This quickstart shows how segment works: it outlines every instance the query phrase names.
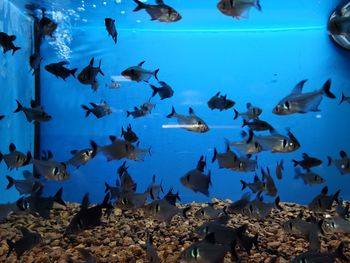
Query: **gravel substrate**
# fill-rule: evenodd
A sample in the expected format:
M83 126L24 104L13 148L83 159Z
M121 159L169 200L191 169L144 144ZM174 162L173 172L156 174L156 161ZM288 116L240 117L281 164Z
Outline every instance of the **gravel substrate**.
M190 204L192 208L188 213L189 220L179 216L174 217L170 225L156 221L145 215L142 209L124 212L116 208L108 219L103 216L103 225L90 230L86 230L78 235L64 238L63 233L71 218L79 209L80 204L69 203L66 207L56 207L52 212L49 220L22 213L9 215L7 222L0 224L1 241L0 246L0 262L19 262L13 252L7 259L6 255L9 250L5 239L18 240L21 236L19 229L23 226L41 234L43 238L42 243L23 255L20 262L34 262L38 263L55 262L66 262L66 257L69 256L74 259L83 261L76 247L83 247L89 249L99 262L117 262L140 263L145 262L145 250L146 230L152 233L155 247L162 262L170 263L176 262L180 253L193 242L200 239L194 233L195 228L205 221L194 217L194 212L203 205L195 203ZM306 215L311 214L306 208L295 204L281 203L283 211L273 210L272 214L262 222L240 215L232 215L228 225L237 227L243 224L248 224L248 233L252 236L258 233L259 237L260 251L253 249L250 256L245 251L237 250L243 262L262 262L266 263L277 257L277 262L288 262L294 256L308 250L308 244L304 239L295 237L284 233L281 224L290 218L295 217L302 211ZM350 235L334 234L321 235L321 251L333 251L342 240L345 245L345 255L350 256ZM230 201L212 200L220 202L216 207L222 207ZM225 262L231 262L230 254L226 256Z

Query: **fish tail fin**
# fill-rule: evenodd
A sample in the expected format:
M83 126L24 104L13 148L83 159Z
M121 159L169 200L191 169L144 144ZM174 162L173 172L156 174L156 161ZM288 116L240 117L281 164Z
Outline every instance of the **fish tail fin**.
M86 106L85 105L81 105L81 106L86 112L85 117L88 117L90 115L91 111L91 109L90 109Z
M159 81L157 74L158 74L159 70L160 69L156 69L153 73L153 74L157 81Z
M126 111L127 115L128 118L131 114L131 112L130 111Z
M344 247L344 243L342 242L341 242L335 252L335 256L345 262L350 262L349 258L346 257L343 252Z
M331 166L332 162L332 158L329 156L327 156L328 162L327 166Z
M255 5L255 6L258 10L259 11L261 12L262 10L261 3L260 5L260 0L256 0Z
M136 12L140 10L145 9L147 5L142 2L138 0L133 0L138 6L132 11L135 12Z
M166 116L168 118L172 118L176 113L174 106L172 106L172 110L171 113Z
M241 127L244 128L246 126L247 126L248 123L247 120L245 120L244 118L243 123Z
M14 248L14 244L11 240L7 239L7 244L9 248L9 250L6 256L7 257L9 257Z
M106 181L105 184L105 192L106 194L109 190L110 192L110 186Z
M57 203L62 204L60 205L66 206L66 205L62 198L63 188L61 187L57 192L54 197L54 201Z
M339 103L339 105L343 103L345 99L345 96L343 92L342 95L341 99Z
M0 120L1 120L5 118L5 115L0 115Z
M294 167L298 166L299 162L295 160L292 160L293 164L294 162Z
M187 219L188 218L186 213L191 209L191 206L189 206L185 207L182 211L182 213L183 217Z
M14 47L12 54L13 56L15 53L15 52L21 49L20 47Z
M25 163L24 161L23 166L30 164L32 160L32 156L31 152L28 151L27 153Z
M90 144L92 148L92 157L94 158L96 155L98 150L98 146L95 141L91 140L90 143Z
M247 183L245 181L241 180L240 181L242 185L241 191L242 190L246 189L247 185Z
M277 209L282 210L284 209L280 206L280 197L278 196L275 200L275 205Z
M340 203L339 199L339 195L341 190L339 190L334 194L333 199L335 201L339 204Z
M329 98L334 99L337 97L330 91L331 85L331 79L328 79L324 84L322 88L323 95L324 94Z
M14 184L14 179L11 177L7 175L6 176L6 177L8 181L8 185L7 185L6 189L10 189Z
M19 112L23 110L23 106L21 104L18 100L16 100L17 104L17 109L13 112L15 113Z
M218 149L214 148L214 154L212 159L212 163L214 163L217 158L217 150Z
M158 88L153 85L150 85L153 91L152 96L153 98L158 92Z
M71 70L70 69L70 74L75 78L77 77L75 75L78 69L79 68L75 68Z
M239 114L237 110L235 108L234 111L234 120L236 120L238 118Z

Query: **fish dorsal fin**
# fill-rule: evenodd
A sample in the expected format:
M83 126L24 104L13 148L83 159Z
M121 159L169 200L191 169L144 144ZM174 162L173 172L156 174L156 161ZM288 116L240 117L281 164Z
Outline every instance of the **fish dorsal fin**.
M346 152L342 150L343 151L339 151L341 152L339 153L341 158L343 158L343 159L348 157Z
M309 155L305 153L303 153L302 156L303 159L309 159Z
M69 65L69 62L67 61L61 61L63 62L58 62L57 65L60 66Z
M155 173L152 177L152 183L154 184L156 180L156 176Z
M204 237L206 238L203 239L203 241L208 243L215 244L216 240L215 237L215 233L213 232L211 233L210 233Z
M139 111L139 108L135 106L134 109L134 111Z
M252 106L252 105L249 101L246 105L246 108L249 110Z
M110 136L109 137L109 138L111 142L115 142L117 140L116 136L112 135Z
M164 5L164 1L162 0L156 0L156 3L159 5Z
M47 160L49 160L53 159L53 154L50 150L48 151L47 152Z
M307 83L307 79L300 81L293 89L291 93L292 94L296 95L297 94L301 94L303 89L303 87L305 83L306 81Z
M62 162L59 163L65 168L63 169L67 169L67 167L66 163Z
M260 181L259 177L255 174L254 178L254 182L256 182Z
M195 114L193 109L190 107L189 108L189 113L190 115L194 115Z
M73 155L74 155L79 151L77 150L72 150L69 152Z
M35 108L39 106L38 103L35 102L35 100L31 100L30 102L31 108Z
M15 147L14 143L11 143L9 146L9 152L11 153L15 151L16 151L16 145Z
M215 96L218 97L220 94L220 92L217 92Z
M90 61L89 65L92 67L94 63L94 56Z
M81 205L81 210L85 210L88 209L89 203L89 193L86 193L83 198Z
M28 236L32 234L27 228L23 227L21 227L20 230L22 234L23 237Z
M90 102L90 105L94 107L94 108L97 107L97 104L96 104L92 102Z
M146 61L143 61L139 63L138 66L142 67L145 62Z
M328 191L328 187L326 186L322 189L321 194L323 195L327 195Z

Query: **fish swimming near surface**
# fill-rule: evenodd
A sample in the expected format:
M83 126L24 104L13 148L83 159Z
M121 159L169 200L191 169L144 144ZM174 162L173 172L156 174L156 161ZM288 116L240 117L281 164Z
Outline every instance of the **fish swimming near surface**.
M149 233L147 233L146 248L146 257L149 263L159 263L161 262L157 253L156 249L153 244L153 238L151 234Z
M326 185L322 190L320 194L319 194L315 197L312 200L308 205L309 209L315 212L323 212L331 209L334 202L335 200L338 204L339 203L338 196L339 198L340 190L338 190L335 194L331 195L327 195L328 191L328 187Z
M101 60L99 61L99 65L98 67L94 67L94 59L93 57L90 61L89 65L87 66L79 73L78 78L79 82L82 84L87 85L91 85L91 87L93 91L97 91L98 87L97 75L100 74L103 76L105 75L101 69Z
M13 112L16 113L20 112L22 111L25 115L28 122L34 122L32 121L39 122L46 122L51 120L53 118L47 113L46 113L43 107L39 105L33 100L31 100L31 107L23 107L19 101L17 100L16 99L17 105L17 109Z
M65 231L65 235L69 235L76 234L84 230L101 225L101 221L103 209L110 210L114 208L109 202L110 197L109 194L106 195L102 203L89 208L89 195L90 194L86 193L83 198L80 210L72 219Z
M234 111L234 120L236 120L239 116L243 118L242 119L248 122L249 121L253 119L257 119L262 113L263 111L261 108L254 106L250 103L249 102L246 104L247 110L246 112L239 113L235 108Z
M108 35L110 35L115 43L116 45L117 41L117 37L118 35L115 24L115 20L111 18L105 18L105 26L108 33Z
M227 99L227 95L220 95L220 92L218 92L207 102L208 106L211 110L217 109L221 111L230 109L231 108L235 105L235 102L233 100Z
M39 22L39 31L41 36L43 37L48 36L53 37L53 34L56 30L58 26L58 24L51 19L46 16L46 9L44 8L42 8L42 17Z
M70 152L73 156L73 157L69 159L66 163L75 167L78 169L81 165L85 165L86 164L96 156L97 152L97 145L92 141L90 141L91 147L92 148L88 148L80 150L73 150Z
M125 131L123 127L122 128L121 136L127 141L131 143L134 143L138 141L139 139L135 132L132 129L131 125L130 123L127 127L127 128Z
M38 215L37 214L46 219L48 219L51 211L55 202L61 205L66 206L66 205L62 198L63 188L61 187L56 193L54 196L44 197L40 196L42 195L42 187L41 189L37 191L32 193L30 196L20 199L17 203L18 208L23 211L28 210L30 214L36 215Z
M112 110L106 101L103 101L99 104L95 104L97 103L90 102L90 106L91 104L92 108L90 108L85 105L81 105L81 106L86 112L85 116L87 117L92 113L95 117L99 119L108 115L112 114Z
M163 198L164 199L168 201L169 203L170 204L174 206L176 205L176 200L181 201L181 199L179 195L179 192L175 193L173 193L173 188L170 188L167 193Z
M34 168L36 172L40 175L44 177L49 181L56 181L60 182L68 180L70 177L70 175L67 170L67 164L63 162L59 162L53 159L53 155L51 151L47 151L47 156L43 156L43 158L41 159L34 159L33 162Z
M9 146L9 153L7 154L2 154L0 151L0 163L3 159L8 169L11 171L11 170L20 168L30 164L32 160L32 156L30 152L28 150L27 154L24 153L17 150L15 144L11 143Z
M260 0L222 0L217 4L217 8L225 15L230 16L237 19L238 20L243 17L248 19L248 16L250 8L254 7L261 12L262 8L260 4Z
M282 159L281 161L277 162L276 171L276 177L280 180L282 179L284 167L284 162Z
M289 95L283 98L274 108L272 112L278 115L288 115L298 113L319 112L319 106L322 100L324 95L330 99L334 99L337 97L330 91L331 85L331 79L328 79L324 84L321 89L306 93L302 93L304 85L307 80L303 80L298 83Z
M346 152L342 150L341 150L339 154L341 158L342 159L332 159L329 155L328 158L328 166L332 165L333 163L340 172L342 176L343 175L350 173L350 159Z
M20 47L16 47L13 43L13 41L17 40L15 35L9 35L3 32L0 32L0 45L2 46L4 55L8 51L12 50L12 55L14 55L16 51L20 50L21 49Z
M248 183L242 180L240 181L242 185L242 190L246 189L247 187L254 193L262 192L265 191L266 187L266 182L263 181L265 180L260 180L258 176L256 174L254 177L254 181L252 183Z
M183 115L176 113L175 109L176 108L172 107L172 112L165 117L170 118L176 118L180 126L185 129L189 131L201 133L209 132L209 128L207 124L200 118L195 114L193 109L190 106L189 111L189 115Z
M350 35L350 17L348 16L338 15L333 17L329 20L328 25L328 30L330 34L336 35L348 36L349 33Z
M64 80L66 80L70 75L74 77L75 79L75 74L78 69L79 68L70 69L66 68L65 65L69 65L69 62L65 61L61 61L61 62L49 64L45 66L46 71L50 72L52 74L58 78L60 77L61 78Z
M35 178L31 173L27 171L22 173L26 176L24 180L17 180L7 175L6 177L8 181L8 185L7 185L6 189L9 189L14 186L21 196L22 195L28 195L38 191L43 187L43 185L38 178Z
M247 127L250 129L254 131L270 131L275 129L267 122L259 119L252 119L249 121L243 119L242 129L243 127Z
M153 91L152 95L151 97L157 96L155 95L158 94L161 100L162 100L173 97L174 92L173 90L166 82L162 81L157 82L162 86L158 87L157 87L153 85L150 85Z
M303 262L312 263L335 263L337 258L338 259L339 259L343 262L349 262L349 259L344 255L343 251L344 247L344 243L342 242L341 242L337 249L333 252L315 252L311 251L303 253L293 258L290 262L293 263L299 263Z
M6 257L9 257L12 251L16 251L17 259L20 260L20 259L24 253L30 250L42 242L42 238L40 234L31 231L24 227L21 227L20 232L21 230L22 237L18 240L16 242L10 241L12 240L7 239L7 244L9 248L9 250Z
M306 169L306 170L314 167L319 166L322 164L322 160L318 159L314 157L312 157L305 153L303 153L302 156L303 160L300 161L292 160L294 164L294 168L295 167L299 165L304 169Z
M173 8L165 4L163 0L156 0L156 5L154 5L146 4L138 0L133 0L137 5L137 7L132 11L136 12L140 10L145 9L147 13L151 16L151 21L157 20L161 22L175 22L181 20L181 15Z
M295 174L294 179L298 179L300 178L303 180L304 184L309 185L314 185L321 184L325 182L324 178L317 174L309 170L305 173L301 173L303 172L299 169L295 169Z
M157 81L159 81L157 75L159 71L159 69L157 69L154 71L149 70L145 69L142 67L145 62L146 61L141 61L137 66L133 66L128 68L123 71L122 71L121 75L127 79L138 82L145 81L143 82L148 82L151 77L154 76Z
M41 60L42 62L42 56L41 58L40 54L35 53L31 55L29 59L29 64L31 68L30 71L32 71L32 75L34 75L39 72L40 68Z
M343 92L342 94L341 101L340 100L339 105L343 103L344 102L346 102L350 104L350 96L345 96Z

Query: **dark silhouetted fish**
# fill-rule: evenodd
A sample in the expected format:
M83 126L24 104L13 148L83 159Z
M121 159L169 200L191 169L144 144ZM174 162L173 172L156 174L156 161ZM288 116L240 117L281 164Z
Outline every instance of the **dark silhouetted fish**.
M221 111L226 110L232 108L235 104L236 103L232 100L226 98L228 97L225 95L220 95L220 92L219 92L211 98L208 102L208 107L212 110L217 109Z
M350 159L345 151L341 150L343 151L340 151L340 155L341 159L332 159L329 155L328 158L328 166L330 166L332 164L334 164L343 176L344 175L350 173Z
M295 167L299 165L304 169L309 169L318 166L322 164L322 162L321 160L314 157L310 157L308 154L304 153L302 155L303 160L300 161L292 160L294 164L294 168Z
M212 203L208 203L208 206L200 208L200 209L196 211L194 215L195 215L196 218L211 220L213 220L217 219L226 213L225 212L223 209L217 209L213 206L216 204Z
M296 179L301 178L304 182L304 184L309 185L315 185L324 183L325 181L321 176L315 173L310 171L310 170L305 173L302 173L300 169L295 169L295 174L294 178Z
M160 184L156 184L156 177L157 176L153 175L151 184L147 187L147 191L150 193L150 197L154 200L156 200L160 199L160 193L164 193L161 181Z
M107 159L107 161L118 160L125 158L127 158L129 153L136 147L131 144L131 143L121 139L119 139L114 136L110 136L111 143L107 145L97 147L97 151L103 153Z
M119 208L123 210L135 209L144 207L144 205L146 201L147 198L150 197L150 193L147 191L143 193L139 193L133 192L127 191L129 192L122 192L119 199L117 200L116 205Z
M260 220L264 219L268 216L269 216L272 209L276 209L283 210L281 206L279 205L280 201L279 197L276 198L274 202L268 203L263 202L263 198L258 194L256 198L249 205L244 211L243 214Z
M333 195L327 195L328 191L328 187L326 185L322 190L320 194L319 194L315 197L312 200L309 204L308 206L310 210L312 210L315 212L323 212L327 210L331 209L334 202L335 201L339 204L338 197L340 193L340 190L339 190Z
M174 206L176 205L176 200L181 201L179 194L179 193L178 191L175 195L175 193L173 193L173 188L170 188L166 195L165 195L163 199L167 200L170 204Z
M138 6L132 11L136 12L140 10L145 9L147 13L151 16L151 20L157 20L161 22L174 22L178 21L182 18L180 14L173 8L167 5L165 5L163 0L156 0L156 5L152 5L146 4L138 0L133 0Z
M251 198L251 194L248 192L249 193L244 193L242 197L238 200L232 203L227 206L226 211L231 214L232 213L242 213L245 208L247 208L250 203Z
M268 167L266 172L262 167L261 169L262 177L265 179L266 185L265 193L270 196L275 197L277 194L277 189L273 179L270 173L270 171Z
M9 245L9 250L7 254L7 257L9 257L12 251L16 251L17 259L19 260L25 252L30 250L36 246L40 243L41 243L42 239L41 235L37 233L29 231L27 228L23 227L22 226L20 230L22 234L22 237L18 240L15 243L8 239L7 242L8 247Z
M98 86L97 76L99 73L104 76L104 74L101 69L101 60L99 61L99 65L98 67L94 67L94 59L93 57L90 61L89 65L87 66L79 73L78 78L79 82L82 84L87 85L91 85L91 87L95 92L97 90Z
M91 104L92 108L90 108L84 105L81 105L82 108L86 111L86 115L84 116L88 117L91 112L95 117L99 119L105 116L112 114L112 111L110 107L107 103L106 101L102 101L100 104L96 104L92 102L90 102L90 106Z
M40 21L39 22L39 31L41 36L43 37L48 36L53 37L53 33L54 33L58 26L54 21L47 17L46 16L45 11L46 13L46 9L42 8L42 17Z
M105 193L109 193L110 195L110 200L117 200L120 196L122 191L119 180L116 180L116 186L112 186L105 182Z
M268 122L258 119L253 119L249 121L248 121L244 119L243 118L243 122L242 127L246 127L246 125L250 129L254 131L270 131L274 129Z
M146 61L143 61L136 66L134 66L130 67L123 71L122 71L121 75L130 80L134 81L139 82L143 81L148 82L151 77L154 76L158 81L157 73L158 75L159 69L152 71L145 69L142 67L145 62Z
M31 153L27 151L27 154L17 151L16 147L12 142L9 146L9 152L8 154L4 154L0 153L0 162L3 160L10 171L14 169L19 169L17 168L23 167L31 163L32 157Z
M31 100L31 108L23 107L18 100L16 100L17 104L17 109L13 112L16 113L22 111L23 111L25 115L28 122L34 122L32 121L39 122L46 122L51 120L52 118L49 114L45 112L43 107L37 104L35 101Z
M12 35L11 36L3 32L0 32L0 45L2 46L4 55L8 51L12 50L12 55L14 55L16 51L17 51L22 48L19 47L16 47L12 42L16 40L16 36Z
M262 180L261 181L257 175L254 176L254 181L252 183L248 183L242 180L240 181L242 185L242 190L243 190L247 187L254 193L262 192L266 190L266 182L264 182L264 179Z
M32 54L29 59L29 63L31 68L32 74L33 75L34 75L39 72L40 68L40 64L42 60L42 59L39 54L35 53L36 54Z
M24 198L20 198L17 202L13 203L0 204L0 222L3 222L11 213L21 211L24 209L21 206L23 199Z
M137 142L139 139L135 132L133 132L131 125L130 123L127 127L127 128L125 131L123 127L122 128L121 136L124 137L125 140L131 143Z
M161 99L162 100L173 97L174 92L173 90L166 82L162 81L157 82L162 86L158 87L157 87L153 85L150 85L153 91L152 96L153 98L157 93Z
M75 78L75 74L78 69L76 68L72 69L68 69L65 67L63 66L68 65L69 65L69 62L65 61L61 61L63 62L53 63L45 66L45 68L46 70L57 77L57 78L59 77L65 80L71 75Z
M117 41L117 35L118 35L115 25L115 20L111 18L105 18L105 26L108 33L112 38L116 45Z
M214 150L214 154L212 160L212 164L216 160L218 161L219 167L220 168L230 169L233 168L238 158L238 156L232 151L231 151L229 142L227 141L229 140L225 140L226 151L222 153L218 153L215 147Z

